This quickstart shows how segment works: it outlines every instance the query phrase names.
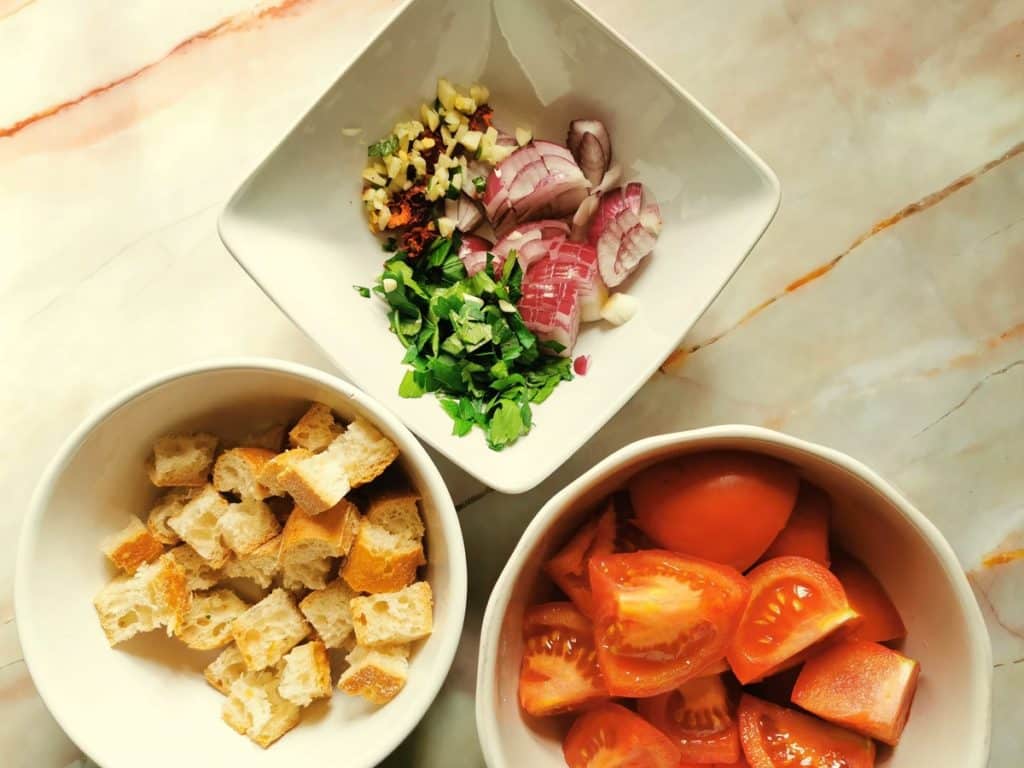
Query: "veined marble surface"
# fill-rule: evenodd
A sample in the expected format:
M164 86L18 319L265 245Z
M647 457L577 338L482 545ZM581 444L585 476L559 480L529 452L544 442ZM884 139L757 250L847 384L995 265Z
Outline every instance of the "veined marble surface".
M775 223L678 352L616 418L546 484L521 497L495 495L441 460L461 511L471 563L470 610L464 644L445 690L425 722L387 765L479 766L472 712L476 631L490 585L526 521L553 491L619 446L647 434L725 422L759 423L834 446L864 461L900 486L948 537L975 585L992 632L996 667L992 768L1018 768L1024 754L1024 241L1024 0L867 1L759 0L738 4L704 0L584 1L712 110L776 169L783 185L783 202ZM0 519L0 750L6 766L61 767L81 757L45 711L20 658L11 600L16 537L33 485L57 446L88 411L129 384L175 364L224 355L270 355L331 368L319 351L283 317L226 253L215 232L216 217L233 189L397 9L396 0L91 0L0 0L0 432L0 485L7 493Z

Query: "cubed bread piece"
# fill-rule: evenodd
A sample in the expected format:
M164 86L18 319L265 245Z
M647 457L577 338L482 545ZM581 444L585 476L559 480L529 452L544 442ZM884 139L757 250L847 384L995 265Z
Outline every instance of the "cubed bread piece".
M275 496L285 495L285 491L280 482L280 476L296 462L312 456L312 452L299 448L295 448L278 454L267 462L262 468L257 478L259 483L266 488L268 493Z
M371 424L360 418L356 418L334 442L328 451L339 451L343 459L343 467L350 486L354 488L371 482L384 472L399 455L398 447Z
M349 492L350 487L343 463L341 454L333 448L337 441L333 445L322 453L292 459L276 477L277 485L293 499L307 514L314 515L322 513L335 506Z
M300 597L309 590L323 588L331 577L331 573L336 559L325 557L286 563L281 564L282 585L288 590Z
M168 525L205 560L214 568L221 568L229 558L230 552L221 539L219 520L227 512L229 504L209 483L184 506L180 513L169 519Z
M281 559L283 563L295 560L310 559L314 557L341 557L346 555L353 545L360 523L360 517L357 507L349 501L342 499L330 509L317 515L311 515L297 505L287 522L282 533Z
M432 592L428 583L421 581L394 593L385 593L353 598L350 604L355 634L359 645L370 647L410 643L429 635L432 630Z
M395 697L405 685L408 675L409 646L399 646L372 648L357 646L346 658L350 666L340 677L338 688L347 694L362 697L378 705L386 703Z
M426 532L418 507L419 495L407 487L393 486L378 489L371 487L366 516L368 521L407 541L421 540Z
M241 557L229 559L223 569L223 575L228 578L243 578L250 579L264 589L270 586L273 579L279 572L279 554L282 537L278 535L247 555Z
M343 499L329 510L314 516L308 514L298 505L288 519L283 532L280 559L286 587L291 588L305 587L312 589L323 589L326 585L326 576L330 569L331 562L329 558L343 557L349 552L359 525L359 510L347 500Z
M153 454L148 463L149 476L153 484L160 487L187 486L202 486L207 483L219 439L215 436L203 433L194 434L169 434L158 439L153 445Z
M281 696L300 706L308 706L315 699L330 697L332 690L330 665L325 644L319 640L314 640L292 649L284 658L278 689Z
M315 402L311 405L289 433L289 445L293 447L300 447L313 452L318 452L325 449L342 433L343 429L336 421L330 407L322 403Z
M236 645L232 643L226 647L204 670L204 676L211 685L226 696L230 694L231 685L248 671L242 656Z
M186 576L181 567L170 556L162 556L156 562L142 565L132 576L120 576L103 588L93 601L102 627L110 645L114 646L140 633L164 627L169 635L175 632L184 620L189 608L191 595L187 588Z
M232 642L231 628L234 621L248 609L249 605L229 589L217 589L207 592L193 594L190 609L185 620L177 631L177 636L191 648L199 650L210 650L223 647Z
M261 448L276 454L282 451L286 433L286 426L283 424L271 424L248 434L238 445L246 447Z
M408 540L395 535L364 518L361 522L354 542L340 574L353 590L359 592L397 592L415 581L417 568L426 563L420 540Z
M282 589L275 589L272 593L250 608L233 622L232 634L248 668L252 670L260 670L276 664L283 656L309 634L310 628L289 593Z
M181 512L185 504L193 498L199 491L194 488L172 488L161 495L150 510L147 517L146 524L151 534L159 541L168 546L174 546L180 542L180 537L168 525L169 519Z
M222 715L225 722L240 734L246 735L261 747L266 748L298 724L300 717L300 708L280 695L278 691L278 677L268 670L259 672L248 672L232 684L229 695L223 706Z
M252 498L244 498L240 503L231 503L219 522L221 537L224 543L238 556L247 555L280 533L280 525L270 508L265 502Z
M352 614L350 608L350 600L358 595L340 578L334 580L324 588L310 593L299 604L300 610L313 627L327 648L340 648L353 634Z
M132 516L126 526L118 532L106 538L101 547L104 553L112 563L122 571L130 575L135 573L142 564L154 561L164 553L164 547L138 518Z
M252 499L261 500L271 495L268 489L259 482L258 478L266 464L275 457L275 453L266 449L253 447L236 447L224 452L217 458L213 471L213 485L218 491L236 493L244 499Z
M208 589L217 584L222 578L221 572L214 568L187 544L181 544L168 551L166 556L176 561L186 574L187 588L191 591L198 591Z

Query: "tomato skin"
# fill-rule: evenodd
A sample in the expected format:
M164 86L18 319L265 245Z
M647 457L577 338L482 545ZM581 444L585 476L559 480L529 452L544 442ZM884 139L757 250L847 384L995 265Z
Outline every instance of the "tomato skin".
M743 571L757 561L786 524L796 499L799 481L796 471L784 462L758 454L730 451L722 451L688 455L662 462L640 472L629 482L629 491L639 527L657 544L665 549L724 564Z
M598 556L590 561L590 578L594 599L594 634L599 664L609 691L614 696L648 697L671 691L687 680L699 676L710 665L718 661L728 647L749 594L749 586L741 574L728 567L660 550Z
M598 555L609 554L614 551L616 520L614 506L609 502L598 517L591 519L582 526L559 553L545 564L544 569L551 578L585 616L593 616L593 603L589 580L588 564L591 557Z
M852 608L860 614L860 619L844 630L844 637L881 643L903 639L906 635L906 628L898 611L881 584L861 562L847 555L839 554L832 565L832 570L842 585Z
M802 557L782 557L765 562L750 572L751 595L728 652L727 659L738 680L745 685L777 673L800 662L814 645L857 618L857 614L849 607L841 585L832 573L817 563Z
M609 765L618 768L677 768L680 761L679 752L669 739L656 728L634 713L618 704L607 703L580 716L571 727L563 743L563 754L569 768L604 768Z
M840 764L845 768L874 768L875 746L871 740L794 710L777 706L744 693L739 704L740 735L745 758L752 768L789 768L794 765L803 768L831 768Z
M909 715L921 667L916 661L877 643L865 641L843 641L831 645L807 660L792 692L793 703L828 721L894 746L898 743Z
M720 676L706 676L689 680L677 689L656 697L640 699L637 703L638 713L669 737L679 749L682 760L706 764L713 763L734 763L741 755L735 707Z
M543 604L531 607L524 617L524 651L520 669L519 698L522 709L532 716L550 716L582 709L609 698L597 661L593 641L593 630L590 621L569 602Z
M785 527L774 540L762 557L762 561L784 556L801 556L814 561L826 567L830 566L829 533L832 505L831 500L825 492L815 486L802 481L795 506Z

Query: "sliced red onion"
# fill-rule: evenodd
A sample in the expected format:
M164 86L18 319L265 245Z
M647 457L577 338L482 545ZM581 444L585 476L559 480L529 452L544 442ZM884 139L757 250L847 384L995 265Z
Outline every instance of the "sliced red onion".
M557 220L541 220L520 225L496 242L492 250L495 256L495 270L500 269L499 260L502 265L505 258L512 249L516 249L520 263L525 271L533 260L546 254L547 244L542 252L538 253L536 247L528 248L528 244L535 242L546 241L556 242L567 239L569 232L569 227L565 222Z
M456 222L456 228L461 232L469 232L475 229L483 219L483 215L475 202L463 194L456 200L445 199L445 216Z
M622 173L620 164L614 164L606 171L599 184L591 189L590 193L581 203L573 217L570 239L575 242L583 242L587 240L588 230L590 222L597 209L602 194L609 189L617 185Z
M470 277L486 268L487 256L491 249L491 243L483 238L472 235L463 235L458 255Z
M556 341L565 348L558 354L566 357L570 355L578 334L581 319L578 291L574 281L558 279L553 275L552 267L558 266L549 260L543 260L531 268L523 280L522 295L517 307L525 325L543 341Z
M504 235L521 223L546 218L562 218L574 212L587 194L588 182L567 149L551 142L533 141L515 151L495 167L488 178L484 194L484 203L487 216L497 234Z
M588 181L595 185L599 183L610 165L612 154L610 137L603 123L598 120L575 120L570 123L567 141L568 147Z
M600 319L601 309L608 295L607 289L599 273L597 254L596 249L589 244L564 241L551 245L547 257L555 266L551 267L552 279L563 279L573 281L577 288L580 302L581 320L585 322L592 322Z
M640 184L634 182L608 192L602 196L598 209L591 222L588 241L597 248L598 265L601 276L608 287L617 287L630 275L642 259L652 251L661 228L660 211L656 203L647 203L645 188Z

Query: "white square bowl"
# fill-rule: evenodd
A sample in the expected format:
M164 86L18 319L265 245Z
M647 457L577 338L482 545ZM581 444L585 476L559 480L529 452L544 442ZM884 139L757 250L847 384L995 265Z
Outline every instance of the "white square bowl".
M770 169L696 101L573 0L410 0L233 196L219 222L221 238L234 257L289 317L323 348L347 378L394 411L414 432L483 482L505 493L521 493L539 484L615 414L676 347L755 244L774 216L780 198L779 183ZM380 246L368 230L359 196L367 144L387 133L393 122L433 96L439 75L463 84L480 82L490 87L497 125L531 127L535 136L562 141L570 119L597 116L608 125L616 161L623 165L626 179L642 180L659 200L665 224L655 252L622 288L640 301L640 312L625 326L596 325L583 330L575 353L592 356L588 374L562 386L535 412L533 432L502 452L489 450L479 429L462 438L452 436L452 422L431 396L409 401L398 396L404 350L388 329L385 304L362 298L351 286L372 284L384 261Z

